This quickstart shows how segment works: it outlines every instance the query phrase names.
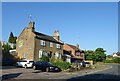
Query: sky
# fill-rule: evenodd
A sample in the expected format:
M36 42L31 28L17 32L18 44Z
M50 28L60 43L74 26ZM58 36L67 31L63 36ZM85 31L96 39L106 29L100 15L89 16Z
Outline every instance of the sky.
M2 5L2 40L7 42L11 31L15 36L19 36L23 29L28 26L29 19L29 15L32 15L32 20L34 20L35 24L35 30L42 33L53 36L55 30L59 30L61 40L65 42L63 43L66 43L74 45L78 44L80 45L80 49L85 50L94 50L97 48L103 48L107 51L106 54L111 54L118 51L118 3L116 2L45 2L47 3L41 2L3 2Z

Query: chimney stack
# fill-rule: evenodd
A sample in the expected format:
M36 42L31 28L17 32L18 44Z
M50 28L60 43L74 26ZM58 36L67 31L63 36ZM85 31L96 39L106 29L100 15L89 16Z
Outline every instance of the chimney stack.
M79 48L79 44L76 44L76 47Z
M54 36L53 37L58 40L60 40L59 31L58 30L56 31L55 29Z
M33 32L35 30L34 26L35 22L31 21L29 23L29 29L30 27Z

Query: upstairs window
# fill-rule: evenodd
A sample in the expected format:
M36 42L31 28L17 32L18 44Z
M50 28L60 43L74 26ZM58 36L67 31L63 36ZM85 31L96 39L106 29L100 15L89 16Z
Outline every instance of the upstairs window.
M42 46L46 46L46 42L43 40L41 40L41 44Z
M80 52L76 52L76 56L80 56Z
M60 44L56 44L56 48L60 49Z
M53 47L53 43L51 41L50 43L50 47Z

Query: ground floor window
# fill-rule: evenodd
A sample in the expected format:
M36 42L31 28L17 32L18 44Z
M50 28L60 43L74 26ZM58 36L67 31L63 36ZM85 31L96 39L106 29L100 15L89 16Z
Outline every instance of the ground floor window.
M43 51L41 50L39 50L39 58L41 58L43 53Z

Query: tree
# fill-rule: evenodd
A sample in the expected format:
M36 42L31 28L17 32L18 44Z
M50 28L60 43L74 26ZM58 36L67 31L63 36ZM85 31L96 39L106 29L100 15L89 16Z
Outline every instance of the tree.
M98 61L102 61L106 59L106 55L105 52L107 51L102 48L97 48L94 53L95 55L95 60Z
M102 48L97 48L95 51L89 50L86 51L85 49L85 60L92 60L98 62L98 61L102 61L106 59L106 54L105 53L106 51Z
M13 49L16 49L16 45L15 46L14 44Z
M17 37L15 35L13 43L16 44L16 41Z
M13 43L14 39L14 36L12 32L11 31L10 36L8 40L8 42Z
M11 31L8 41L10 43L14 43L15 45L17 37L13 35L13 33Z
M90 50L85 50L85 59L88 60L94 60L94 51Z
M3 44L4 51L3 49L4 52L10 52L8 51L12 49L8 43L7 44Z

